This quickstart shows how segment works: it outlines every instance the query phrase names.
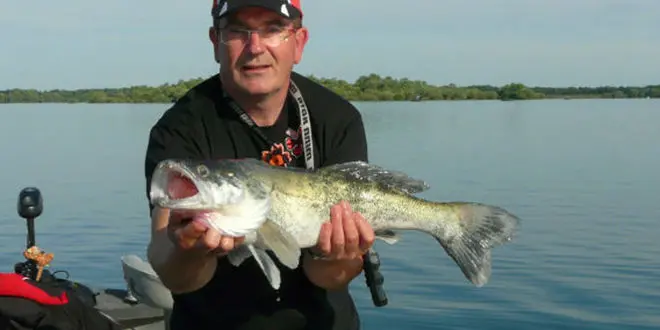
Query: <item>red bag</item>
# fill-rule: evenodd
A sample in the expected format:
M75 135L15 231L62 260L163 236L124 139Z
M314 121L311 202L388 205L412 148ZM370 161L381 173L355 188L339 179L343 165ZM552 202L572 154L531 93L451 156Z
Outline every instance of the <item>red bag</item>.
M120 330L121 327L101 314L92 306L83 302L77 295L61 282L56 280L44 280L37 282L16 273L0 273L0 330L21 330L36 329L69 330L97 329L102 330Z

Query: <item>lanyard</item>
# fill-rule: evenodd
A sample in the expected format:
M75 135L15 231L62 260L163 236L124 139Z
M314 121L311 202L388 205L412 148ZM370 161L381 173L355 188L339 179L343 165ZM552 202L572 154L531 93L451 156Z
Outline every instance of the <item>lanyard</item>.
M311 129L311 124L308 110L306 104L302 95L296 84L290 79L289 92L290 94L295 101L298 109L303 143L303 154L305 158L305 162L307 169L314 169L313 140ZM223 91L224 95L227 100L230 107L238 114L240 118L246 125L254 130L263 140L272 145L274 144L259 128L249 115L242 109L238 106L239 105Z

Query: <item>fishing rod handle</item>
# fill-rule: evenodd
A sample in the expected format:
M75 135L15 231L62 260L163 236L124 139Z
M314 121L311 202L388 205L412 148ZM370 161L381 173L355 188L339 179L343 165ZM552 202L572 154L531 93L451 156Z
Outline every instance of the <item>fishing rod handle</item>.
M388 299L383 285L384 281L384 277L379 270L380 266L380 259L378 254L374 249L370 249L365 256L363 269L366 277L366 283L370 290L372 301L375 306L380 307L387 305Z

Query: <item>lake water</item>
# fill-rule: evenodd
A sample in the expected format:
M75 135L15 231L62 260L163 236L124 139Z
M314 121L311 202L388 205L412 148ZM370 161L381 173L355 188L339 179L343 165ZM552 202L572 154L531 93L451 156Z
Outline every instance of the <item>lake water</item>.
M372 162L427 180L432 188L421 195L436 200L469 200L501 205L522 218L521 232L514 242L494 251L492 280L483 288L474 288L462 275L458 268L431 237L416 233L406 233L397 247L377 242L390 303L384 308L373 307L362 276L351 286L363 319L364 329L659 329L660 321L660 100L560 100L515 102L484 101L397 103L356 103L365 118ZM38 186L44 195L44 213L37 221L37 245L56 254L52 269L66 268L74 279L98 286L123 287L119 257L132 252L144 256L149 226L143 176L143 157L149 129L168 105L9 104L0 106L0 149L2 157L0 179L0 264L9 272L24 247L25 225L16 214L17 193L25 186Z

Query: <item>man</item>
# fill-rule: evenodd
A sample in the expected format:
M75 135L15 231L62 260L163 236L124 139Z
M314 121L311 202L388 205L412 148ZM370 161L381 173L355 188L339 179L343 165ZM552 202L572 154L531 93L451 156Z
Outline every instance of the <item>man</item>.
M145 169L148 196L151 175L157 162L167 158L259 158L274 165L316 168L346 161L367 160L366 138L360 114L350 103L327 89L292 71L294 65L300 62L309 31L302 25L302 11L298 0L218 0L213 6L213 26L208 30L216 61L220 66L219 73L193 88L164 114L151 130L146 156ZM171 329L359 329L359 319L347 285L362 271L362 256L373 244L374 232L362 216L352 211L347 203L339 203L330 210L328 222L322 227L317 247L302 252L301 267L292 271L275 260L282 274L281 289L274 291L252 257L239 267L232 267L224 256L242 242L242 238L225 237L193 220L195 215L174 214L152 206L152 229L148 252L148 259L166 286L173 292L174 302ZM181 193L186 189L173 187Z

